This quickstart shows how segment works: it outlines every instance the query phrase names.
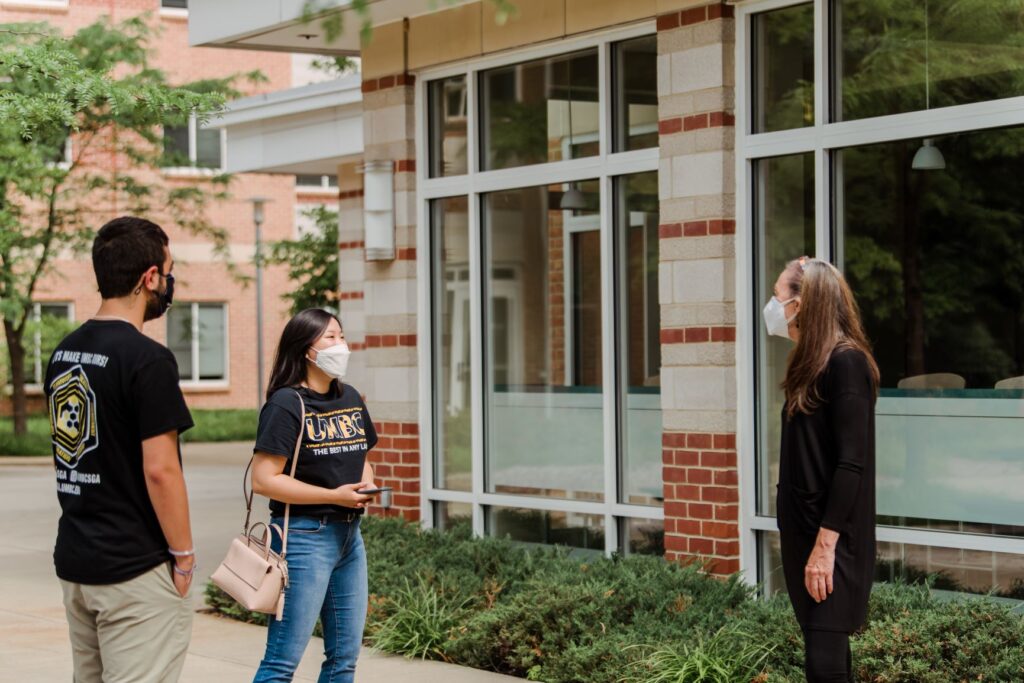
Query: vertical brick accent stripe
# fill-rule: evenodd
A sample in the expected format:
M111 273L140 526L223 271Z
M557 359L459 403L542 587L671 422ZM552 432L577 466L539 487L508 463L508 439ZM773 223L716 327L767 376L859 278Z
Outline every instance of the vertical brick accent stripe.
M739 571L739 493L735 434L664 432L663 437L663 465L666 559L687 562L700 561L710 573L724 576Z
M361 88L363 93L367 93L397 87L413 86L415 82L415 77L411 74L396 74L373 79L367 79L362 82Z
M734 7L720 2L700 7L697 7L657 16L656 27L658 31L669 30L676 28L724 18L730 18L734 16Z
M420 465L419 432L418 423L381 422L375 424L378 434L378 443L369 453L369 460L374 469L376 483L380 486L389 486L393 488L392 507L387 509L372 505L368 509L368 513L389 517L402 517L413 522L420 519Z

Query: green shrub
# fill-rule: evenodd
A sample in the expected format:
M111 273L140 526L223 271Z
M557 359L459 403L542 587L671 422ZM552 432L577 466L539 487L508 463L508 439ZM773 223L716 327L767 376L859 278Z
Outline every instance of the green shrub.
M258 418L258 412L254 409L193 409L191 412L195 426L182 434L182 442L217 442L240 441L255 441Z
M559 548L531 548L502 539L474 538L465 525L443 533L393 519L365 518L362 523L368 558L370 601L366 632L367 642L387 652L437 659L551 683L685 683L692 681L754 683L798 683L803 681L803 639L786 595L759 600L736 576L726 580L710 578L694 566L683 567L649 556L580 559ZM933 597L928 577L922 584L880 583L872 592L867 630L852 639L857 682L868 683L933 683L955 681L1024 681L1024 620L990 601L971 599L943 601ZM221 592L208 587L207 600L217 612L263 624L266 616L248 614Z

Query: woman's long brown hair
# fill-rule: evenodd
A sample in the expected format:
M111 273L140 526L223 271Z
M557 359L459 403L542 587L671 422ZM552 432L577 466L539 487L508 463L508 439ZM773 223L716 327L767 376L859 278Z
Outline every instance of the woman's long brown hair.
M823 403L817 387L817 380L825 370L832 354L837 349L846 348L863 352L869 366L873 388L876 398L880 381L880 374L862 323L859 309L851 289L840 271L828 262L805 257L788 263L787 270L791 297L800 297L800 307L797 319L799 339L789 358L786 374L782 387L785 393L787 416L791 418L798 412L810 415Z

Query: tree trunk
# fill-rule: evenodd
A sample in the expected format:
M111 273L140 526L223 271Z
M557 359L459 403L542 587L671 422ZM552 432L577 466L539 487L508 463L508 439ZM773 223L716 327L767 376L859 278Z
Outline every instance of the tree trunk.
M5 319L3 324L8 350L10 364L12 388L13 426L15 435L21 436L27 434L28 407L27 402L25 364L25 350L22 336L25 328L19 331L12 322Z

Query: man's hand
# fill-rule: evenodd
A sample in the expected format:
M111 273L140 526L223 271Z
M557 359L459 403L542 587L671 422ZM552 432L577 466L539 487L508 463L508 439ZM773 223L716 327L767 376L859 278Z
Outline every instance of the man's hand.
M186 576L177 571L173 571L173 582L179 594L183 598L187 597L192 581L194 575L191 573L195 566L195 559L193 555L187 557L175 558L174 567L183 572L189 572Z
M839 538L839 533L829 529L820 528L816 542L808 559L805 569L805 586L808 592L815 601L819 603L824 601L833 591L833 578L835 559L835 548Z

